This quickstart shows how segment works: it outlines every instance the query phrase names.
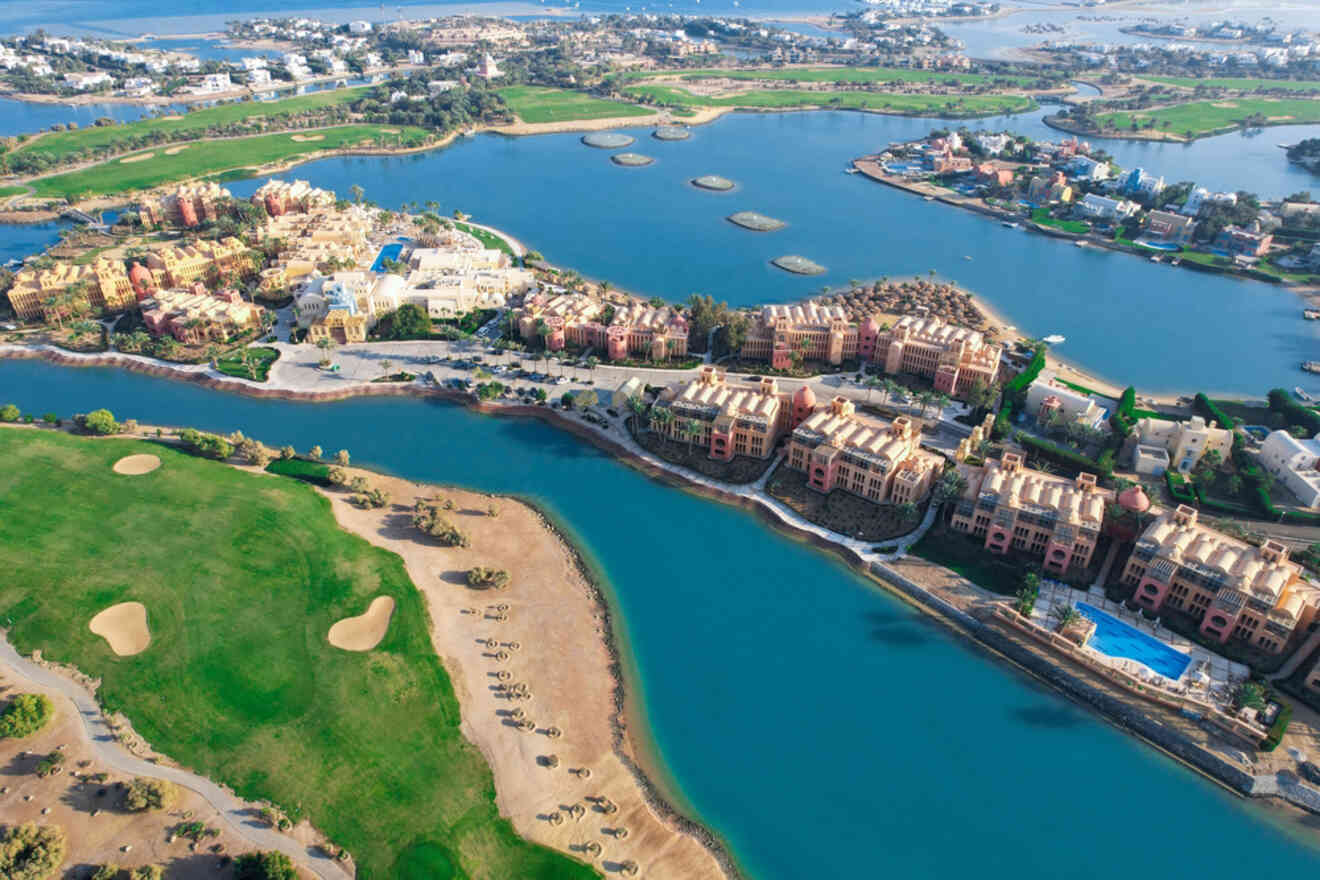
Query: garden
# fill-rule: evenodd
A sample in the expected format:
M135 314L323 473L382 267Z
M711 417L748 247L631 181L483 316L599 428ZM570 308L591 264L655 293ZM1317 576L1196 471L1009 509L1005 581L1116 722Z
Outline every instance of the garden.
M927 502L920 504L878 504L839 488L824 494L808 486L806 475L782 462L768 480L766 488L768 493L811 522L841 534L870 542L880 542L909 533L921 521Z

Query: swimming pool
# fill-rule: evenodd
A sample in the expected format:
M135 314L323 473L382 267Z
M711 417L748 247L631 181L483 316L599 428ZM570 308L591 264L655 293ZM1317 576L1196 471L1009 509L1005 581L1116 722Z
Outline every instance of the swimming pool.
M1182 653L1095 607L1079 602L1075 607L1083 616L1095 623L1096 629L1088 643L1089 647L1109 656L1131 659L1143 664L1166 678L1176 680L1183 674L1191 660L1189 655Z
M1181 250L1181 247L1177 244L1169 242L1154 241L1145 239L1137 239L1134 244L1150 249L1168 252L1175 252Z
M371 266L370 271L376 273L382 272L384 268L384 262L387 260L397 260L404 246L402 242L397 242L383 246L376 259Z

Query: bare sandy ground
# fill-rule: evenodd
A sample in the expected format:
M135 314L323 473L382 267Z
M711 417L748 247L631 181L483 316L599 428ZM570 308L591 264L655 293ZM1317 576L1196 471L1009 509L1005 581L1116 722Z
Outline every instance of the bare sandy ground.
M189 145L185 144L167 148L163 152L164 155L175 155L188 148Z
M372 600L366 612L359 616L344 618L333 624L326 637L331 645L344 650L361 652L371 650L377 646L386 634L395 609L395 599L387 596L378 596Z
M184 115L174 114L172 115L167 115L159 117L160 119L165 120L180 120L184 118Z
M183 880L229 880L233 868L221 868L221 858L248 852L251 847L230 833L217 812L199 796L181 787L173 807L165 812L129 813L121 808L124 788L132 777L101 767L81 732L76 708L71 701L56 692L48 692L56 712L44 730L26 739L0 739L0 824L38 823L59 826L66 832L68 847L62 873L54 876L83 877L74 867L114 863L128 869L157 863L166 869L166 876ZM170 828L184 821L198 821L221 832L196 845L181 837L167 843ZM64 771L41 779L34 771L42 757L62 746L65 754ZM41 692L26 681L21 684L0 667L0 701L22 692ZM91 778L100 772L109 772L103 781Z
M161 463L159 457L149 454L136 454L119 459L113 466L113 472L123 475L142 475L153 471L160 467Z
M396 128L382 128L381 131L382 133L395 134L401 133L401 130Z
M302 135L296 134L290 136L291 140L298 142L314 142L324 140L324 135Z
M106 640L115 654L121 656L130 656L138 654L145 650L151 641L146 608L141 602L125 602L110 606L95 615L89 623L90 631Z
M130 164L148 160L155 156L154 151L141 154L135 155L122 158L118 161L122 164Z
M658 880L711 880L725 876L712 854L693 837L673 827L646 803L640 785L612 749L613 684L603 618L593 591L577 567L574 556L536 511L520 502L457 489L432 487L364 472L371 483L390 492L394 504L385 510L366 510L349 505L346 494L327 492L339 524L403 558L410 577L427 599L432 619L432 642L451 676L462 707L464 734L482 751L493 769L499 808L522 836L593 861L611 877L629 859L640 867L640 875ZM418 497L450 499L455 508L445 515L471 538L468 548L444 548L424 538L410 524L410 508ZM477 565L505 569L511 576L507 589L486 592L466 586L466 570ZM525 686L531 698L514 699L507 695L515 685ZM519 720L533 722L534 730L520 731ZM623 840L612 830L627 828ZM499 516L486 514L493 504Z

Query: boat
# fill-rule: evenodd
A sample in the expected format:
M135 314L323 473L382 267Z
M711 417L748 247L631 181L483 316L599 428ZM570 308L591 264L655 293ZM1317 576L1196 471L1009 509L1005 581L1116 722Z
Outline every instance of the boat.
M13 269L23 265L23 260L17 258L13 258L4 263L4 268L9 269Z
M1014 229L1020 228L1020 224L1018 222L1004 221L1003 220L1002 225L1007 228Z
M935 197L931 195L927 195L923 197L925 201L934 201Z
M1314 373L1320 373L1320 361L1309 360L1301 362L1301 369L1307 372Z
M1077 247L1087 247L1087 242L1079 239L1074 241L1074 245Z
M1315 402L1315 398L1303 390L1300 386L1296 386L1293 390L1294 395L1300 400L1306 403L1311 403Z
M844 173L850 174L854 174L859 173L858 169L853 167L849 167L844 169Z
M1162 257L1157 255L1153 255L1149 258L1151 262L1158 263L1162 262Z
M967 261L972 261L973 257L969 255L964 255L964 260Z
M1320 319L1320 309L1303 309L1303 316L1305 320L1315 320Z
M1055 345L1063 343L1066 339L1063 335L1055 334L1043 337L1042 341L1051 345Z
M1178 266L1182 263L1180 258L1176 258L1171 261L1170 265L1174 266Z

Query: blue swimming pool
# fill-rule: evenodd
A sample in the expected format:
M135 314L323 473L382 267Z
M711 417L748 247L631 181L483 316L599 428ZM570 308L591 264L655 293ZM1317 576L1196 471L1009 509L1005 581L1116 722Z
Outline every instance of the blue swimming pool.
M1099 609L1079 601L1075 606L1082 615L1096 624L1096 630L1088 643L1089 647L1109 656L1131 659L1141 663L1169 679L1177 680L1189 665L1191 658Z
M1177 244L1169 242L1155 241L1144 239L1138 239L1135 243L1140 246L1150 249L1168 252L1175 252L1181 250L1181 247Z
M404 246L402 242L397 242L383 246L369 271L378 273L382 272L384 267L383 265L386 260L397 260L402 251Z

